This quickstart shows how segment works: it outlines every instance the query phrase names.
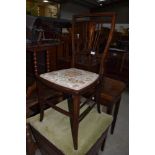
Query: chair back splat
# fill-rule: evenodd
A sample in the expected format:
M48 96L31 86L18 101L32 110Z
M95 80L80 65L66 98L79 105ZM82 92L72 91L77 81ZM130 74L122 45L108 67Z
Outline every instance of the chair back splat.
M103 76L104 68L104 63L108 53L109 48L112 38L115 27L115 13L111 12L107 13L99 13L87 14L75 15L73 16L72 27L72 67L74 67L81 66L80 64L85 64L86 67L82 66L83 68L88 70L98 72L100 76ZM93 66L98 66L94 69L93 70Z
M50 72L42 74L37 77L38 95L40 107L40 121L42 121L44 117L44 104L47 104L57 111L69 117L71 125L71 129L73 140L74 149L77 150L78 148L78 134L79 124L85 117L93 108L97 104L97 110L100 114L100 94L102 83L102 78L104 69L104 62L107 55L109 46L112 39L112 35L114 30L115 22L115 13L94 13L90 14L77 15L73 16L72 31L72 68L64 69ZM43 88L45 86L52 89L63 93L65 98L68 100L68 112L50 101L45 99L42 94L44 93ZM108 33L104 35L105 30L103 25L109 22L110 26ZM105 26L109 26L108 24Z

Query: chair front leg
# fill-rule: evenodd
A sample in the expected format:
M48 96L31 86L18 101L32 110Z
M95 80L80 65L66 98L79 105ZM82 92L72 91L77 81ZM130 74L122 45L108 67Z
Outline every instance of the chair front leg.
M71 118L72 122L72 126L71 130L72 128L72 133L73 139L74 149L77 150L78 148L78 134L79 122L79 118L80 104L80 95L73 95L73 103L72 116L72 120Z
M66 96L65 98L65 100L67 96L68 110L71 115L73 111L73 103L72 96L70 95L64 95ZM74 130L72 129L73 127L73 121L71 116L70 119L71 130Z

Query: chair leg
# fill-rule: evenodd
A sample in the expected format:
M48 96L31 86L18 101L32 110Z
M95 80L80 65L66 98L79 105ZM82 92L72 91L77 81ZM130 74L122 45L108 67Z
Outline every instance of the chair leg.
M114 117L113 120L111 127L111 134L115 133L114 132L115 124L116 124L117 116L119 109L121 98L121 96L117 102L116 102L113 116Z
M40 108L40 121L42 121L44 117L44 100L42 96L43 95L39 89L38 98L38 100Z
M44 117L44 101L42 89L42 87L41 89L42 85L37 79L37 91L38 101L40 108L40 121L42 121Z
M32 134L30 129L29 124L26 124L26 151L27 155L35 155L35 152L37 148L37 146L33 139L32 138Z
M95 100L97 104L97 109L98 113L101 113L100 106L100 96L101 86L96 86L98 87L95 95L96 99Z
M44 109L42 104L40 107L40 121L42 121L44 117Z
M100 103L97 102L97 107L98 113L101 113L100 107Z
M106 141L108 132L108 129L106 133L106 134L101 146L101 151L104 151Z
M77 150L78 148L78 135L79 121L79 115L80 101L80 95L73 95L73 103L72 116L72 120L71 118L72 122L72 129L71 127L73 139L74 149Z
M70 95L68 96L64 95L67 97L68 109L69 113L71 113L72 115L73 111L73 105L72 107L73 103L72 96ZM73 127L73 122L72 124L73 121L71 116L70 119L71 130L74 130L72 129Z
M106 136L102 143L101 147L101 151L104 151L105 144L106 140Z

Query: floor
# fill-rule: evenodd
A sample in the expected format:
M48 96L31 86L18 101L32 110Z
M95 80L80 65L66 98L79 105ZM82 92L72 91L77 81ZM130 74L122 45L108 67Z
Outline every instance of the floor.
M122 96L122 99L120 105L119 112L117 118L117 120L114 133L113 135L110 135L110 132L109 134L107 138L107 139L104 152L99 152L99 155L129 155L129 95L128 91L125 91Z
M119 111L115 128L114 134L112 135L111 136L109 132L107 139L104 152L99 151L99 155L129 155L129 95L128 91L125 91L122 95L122 99L120 105ZM41 154L38 149L35 155L41 155Z

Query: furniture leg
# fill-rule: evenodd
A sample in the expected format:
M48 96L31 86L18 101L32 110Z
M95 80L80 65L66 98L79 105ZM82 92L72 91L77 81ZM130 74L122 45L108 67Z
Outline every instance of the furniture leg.
M96 100L98 113L101 113L100 106L100 98L101 86L97 86L96 96Z
M114 116L113 121L111 127L111 134L113 134L115 126L116 120L117 120L117 116L120 104L121 98L121 96L117 102L116 101L114 112L113 118Z
M26 124L26 149L27 155L35 155L35 150L36 152L37 147L36 143L33 141L30 129L29 124Z
M44 110L42 102L39 102L40 106L40 121L42 121L44 117Z
M73 104L72 97L73 96L69 95L67 97L68 109L69 113L72 113L73 112L72 108L73 110L73 107L72 104L73 106L72 102ZM71 130L74 130L72 129L73 127L72 121L73 122L72 117L71 116L70 119Z
M72 117L72 131L73 141L74 149L77 150L78 148L78 135L79 121L79 116L80 102L80 95L73 95L73 102Z
M98 113L101 113L99 99L97 102L97 107Z
M44 117L44 101L45 101L43 97L43 94L41 86L42 88L41 84L42 85L38 80L37 82L37 91L38 97L38 101L40 108L40 121L42 121Z
M104 151L106 141L108 132L107 132L105 137L102 143L101 147L101 151ZM107 131L108 131L108 130L107 129Z

